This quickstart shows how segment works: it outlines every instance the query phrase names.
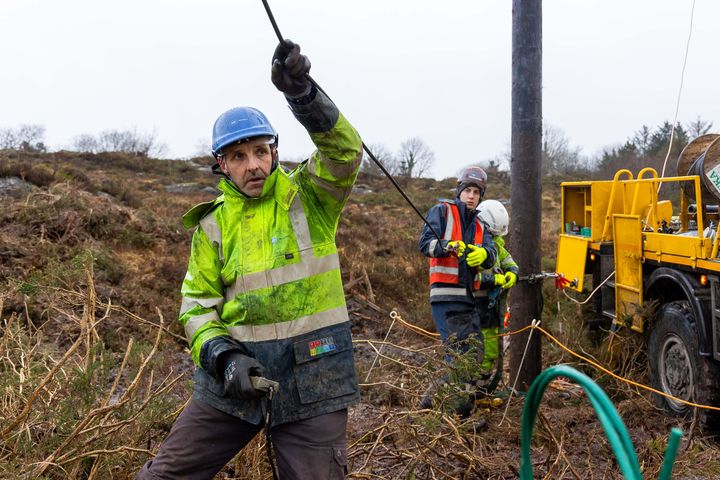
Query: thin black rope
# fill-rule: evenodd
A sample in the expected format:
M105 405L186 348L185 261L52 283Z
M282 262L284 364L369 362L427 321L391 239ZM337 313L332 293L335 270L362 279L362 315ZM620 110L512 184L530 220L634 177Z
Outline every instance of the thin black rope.
M406 201L423 221L441 245L443 240L438 233L414 204L406 194L397 182L370 150L362 141L362 147L365 152L391 182ZM267 0L261 0L277 37L280 43L284 43L285 39L282 35L276 22ZM305 76L317 89L327 96L330 101L333 101L330 97L309 74Z
M273 450L271 427L272 417L272 400L274 392L272 387L265 397L266 403L265 428L264 426L266 441L266 450L268 459L272 472L273 480L279 480L279 474L275 460Z

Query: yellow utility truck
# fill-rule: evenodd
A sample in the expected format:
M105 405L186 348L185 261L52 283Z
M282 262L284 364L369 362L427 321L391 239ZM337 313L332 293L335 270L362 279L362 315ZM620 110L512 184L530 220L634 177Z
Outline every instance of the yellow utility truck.
M591 301L596 314L590 321L614 331L624 328L644 335L653 387L678 399L716 407L720 405L720 237L717 233L720 204L720 134L708 134L695 139L684 148L677 161L678 176L661 178L653 168L645 168L635 175L627 169L618 170L613 180L568 182L561 183L563 229L559 239L556 271L575 283L569 287L581 292L594 292ZM698 418L710 431L720 431L720 411L698 408ZM686 403L658 395L658 403L674 414L685 415L693 411Z

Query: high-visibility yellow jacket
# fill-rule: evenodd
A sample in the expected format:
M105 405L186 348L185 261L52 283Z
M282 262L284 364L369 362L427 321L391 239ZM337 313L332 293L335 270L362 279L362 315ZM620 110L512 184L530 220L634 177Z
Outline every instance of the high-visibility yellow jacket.
M495 297L499 291L499 287L495 287L494 275L498 273L514 272L517 276L519 273L519 267L509 252L505 247L504 237L493 237L497 252L497 257L495 262L492 267L483 270L477 273L474 281L480 283L480 288L472 293L476 296L487 296L488 291L495 291Z
M318 108L311 105L291 107L296 117L306 126L318 150L289 174L278 166L267 178L259 198L248 198L230 180L222 179L219 184L222 195L212 202L195 207L183 217L186 226L196 226L187 273L182 286L183 299L180 320L184 327L196 369L195 396L221 410L257 424L262 419L259 402L229 398L223 395L222 372L215 371L217 357L226 350L238 350L257 359L265 368L265 377L281 382L273 401L273 425L298 420L345 408L359 399L348 314L346 308L335 239L339 216L349 196L362 159L361 138L349 123L319 91L315 103L320 102L324 117L317 122Z

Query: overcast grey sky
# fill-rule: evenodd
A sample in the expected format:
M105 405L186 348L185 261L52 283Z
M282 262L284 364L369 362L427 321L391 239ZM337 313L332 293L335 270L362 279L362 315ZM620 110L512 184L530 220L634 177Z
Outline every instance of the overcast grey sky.
M235 105L253 105L264 111L279 132L281 156L295 158L308 154L313 148L302 127L295 121L269 79L270 58L277 42L260 0L0 0L0 129L36 123L46 127L46 141L54 149L70 146L75 135L117 129L155 130L173 158L192 156L210 138L211 125L220 113ZM446 178L468 163L486 161L508 150L510 136L511 0L458 0L270 0L282 34L300 44L313 63L311 73L370 144L382 143L393 152L408 137L420 136L437 155L432 175ZM543 105L545 121L559 128L587 155L597 154L604 146L620 143L644 124L652 126L673 118L690 21L692 0L545 0L543 7ZM698 0L678 120L685 123L700 116L715 123L720 132L720 56L717 51L720 1Z

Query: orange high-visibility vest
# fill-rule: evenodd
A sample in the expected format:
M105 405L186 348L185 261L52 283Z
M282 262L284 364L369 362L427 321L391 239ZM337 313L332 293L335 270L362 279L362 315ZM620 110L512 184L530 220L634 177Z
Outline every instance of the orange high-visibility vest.
M459 284L459 259L454 255L443 257L433 257L429 258L429 280L430 284L436 283ZM446 204L447 212L446 218L447 220L443 239L448 241L463 240L462 233L462 224L458 207L453 203L448 203L442 202ZM473 243L477 245L482 245L483 239L483 231L482 224L476 216L474 220L476 222L475 235ZM478 290L481 282L477 279L473 281L473 290Z

